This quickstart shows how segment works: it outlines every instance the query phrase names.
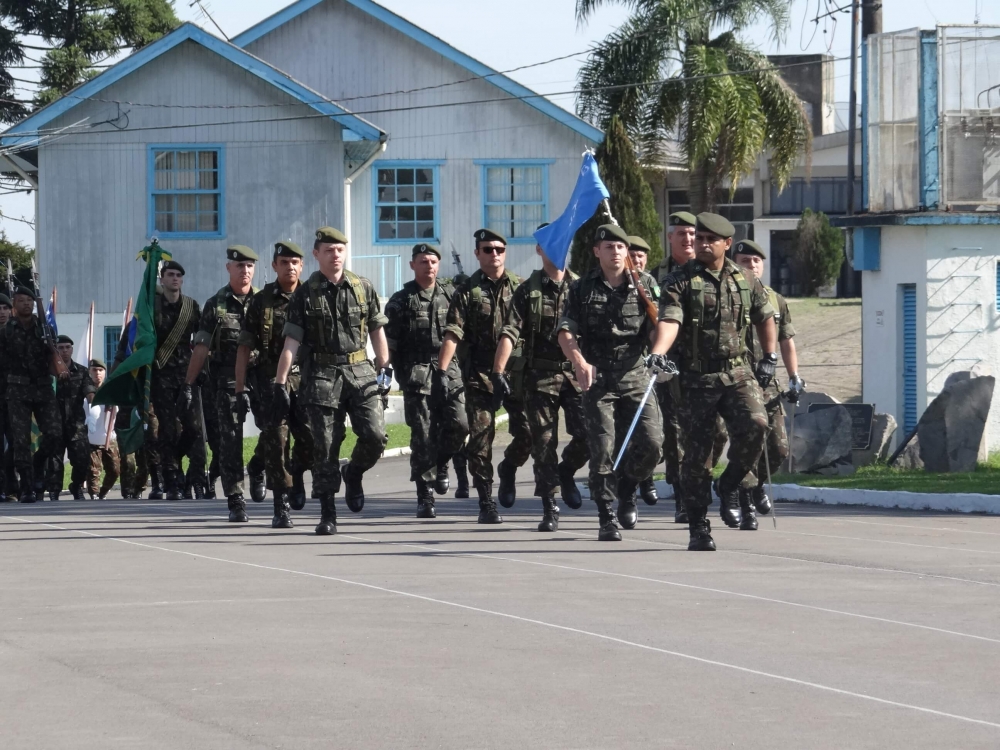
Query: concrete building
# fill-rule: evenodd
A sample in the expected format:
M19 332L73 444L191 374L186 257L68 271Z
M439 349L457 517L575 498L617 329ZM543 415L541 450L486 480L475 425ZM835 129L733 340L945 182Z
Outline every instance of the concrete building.
M575 184L582 152L600 141L601 131L370 0L301 0L226 43L190 23L137 52L2 134L3 172L17 172L37 186L37 249L43 287L59 286L59 330L81 339L91 301L97 302L97 337L115 341L126 301L137 290L142 269L134 256L154 235L187 269L185 292L202 302L226 283L223 248L237 243L251 246L267 259L274 241L289 238L309 249L315 228L327 224L347 228L352 269L370 278L385 297L407 280L409 248L420 239L440 243L446 252L454 246L467 272L475 267L472 232L485 224L509 237L508 265L524 275L537 266L532 231L562 210ZM255 284L268 280L269 262L261 262ZM457 269L446 254L445 276Z

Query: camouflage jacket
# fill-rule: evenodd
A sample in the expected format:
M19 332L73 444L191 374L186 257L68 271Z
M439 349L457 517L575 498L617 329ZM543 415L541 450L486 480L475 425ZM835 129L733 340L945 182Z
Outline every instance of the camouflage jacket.
M385 311L388 321L385 331L393 365L397 372L397 380L404 390L430 394L431 369L437 365L439 349L444 338L448 313L455 291L451 283L439 282L429 289L423 289L414 281L409 281L389 299ZM461 375L459 362L457 356L448 367L450 377L459 380Z
M154 302L154 318L157 346L157 352L171 334L181 314L184 299L190 300L191 312L185 330L182 334L179 342L162 368L154 366L154 375L159 377L184 378L190 361L192 339L198 330L201 314L199 304L194 300L181 295L175 303L170 303L161 291L157 291ZM122 333L112 369L125 360L128 346L128 327Z
M774 317L777 330L777 339L779 343L795 337L795 330L791 318L787 303L784 297L769 287L764 286L771 304L775 311ZM750 327L747 334L748 348L752 366L762 358L762 351L754 329ZM780 390L779 378L776 377L771 388L775 390Z
M87 395L96 393L96 387L90 375L88 367L72 361L68 367L69 377L63 380L57 380L56 391L57 400L64 425L83 426L86 417L83 406L83 400Z
M11 318L3 330L3 335L0 339L0 369L8 385L27 379L31 385L44 384L51 384L51 350L46 346L36 317L27 328L14 317ZM20 382L22 386L28 382Z
M204 344L210 351L209 369L213 378L225 378L232 379L234 375L239 338L247 308L257 293L253 287L248 294L243 296L236 294L228 284L206 301L200 319L199 329L194 338L194 345Z
M285 341L284 328L288 315L288 308L294 292L284 292L276 281L267 284L257 293L252 296L246 308L236 346L247 346L251 351L251 360L254 364L253 374L257 377L270 382L275 377L277 366ZM297 363L293 363L289 383L293 390L297 387L299 367Z

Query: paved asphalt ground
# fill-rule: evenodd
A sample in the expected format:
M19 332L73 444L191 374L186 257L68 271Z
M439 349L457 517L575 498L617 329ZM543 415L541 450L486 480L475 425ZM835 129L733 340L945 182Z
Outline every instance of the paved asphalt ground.
M672 503L640 508L640 524L618 544L598 544L593 506L564 512L558 535L536 533L539 510L525 469L519 474L521 498L500 527L478 527L473 501L440 500L437 521L417 522L404 459L385 460L366 477L368 502L361 516L342 511L340 534L331 540L311 534L319 508L312 500L291 531L271 531L269 504L250 506L252 525L229 525L221 502L71 502L0 506L0 747L14 748L732 748L1000 748L1000 518L794 505L778 506L778 532L767 518L756 533L716 528L719 553L686 553L686 529L672 523Z

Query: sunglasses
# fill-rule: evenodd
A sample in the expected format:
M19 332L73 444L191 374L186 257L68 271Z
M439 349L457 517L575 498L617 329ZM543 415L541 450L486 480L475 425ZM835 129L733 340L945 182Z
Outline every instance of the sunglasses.
M480 251L489 254L493 254L500 255L505 253L506 247L486 247L484 248L480 248Z

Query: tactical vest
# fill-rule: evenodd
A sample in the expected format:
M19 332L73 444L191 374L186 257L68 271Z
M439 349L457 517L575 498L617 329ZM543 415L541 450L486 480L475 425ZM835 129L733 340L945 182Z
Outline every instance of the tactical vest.
M239 336L242 326L243 315L230 312L227 303L231 288L228 284L215 294L215 312L216 322L210 345L211 357L212 364L224 366L234 367ZM248 305L251 299L258 291L254 286L244 300L244 305Z
M728 359L723 370L717 369L721 366L716 358L706 357L704 352L700 352L700 338L705 324L705 279L686 267L690 283L690 290L686 300L685 318L691 322L686 328L685 348L686 354L684 361L687 369L696 372L721 372L744 363L746 354L746 333L750 326L750 312L751 304L750 287L741 269L735 266L729 270L740 294L741 311L738 322L738 338L743 344L742 350L736 357ZM722 305L722 295L727 291L721 283L718 304Z
M407 331L411 335L404 348L406 364L423 363L437 357L444 335L444 330L447 324L447 314L454 292L454 287L448 283L440 282L436 283L430 300L424 300L419 296L422 290L414 280L405 284L403 288L408 297L407 316ZM440 303L439 297L444 299L444 304Z
M607 330L616 322L609 318L610 311L608 305L614 293L602 284L603 278L599 270L580 279L581 320L577 321L578 333L587 361L600 369L613 370L629 370L643 354L647 343L642 331L643 323L647 318L637 291L633 288L622 305L621 314L624 323L624 316L641 318L637 336L631 341L617 345L612 344L611 339L603 338L597 332Z
M465 338L475 350L473 356L468 358L470 366L473 359L482 360L476 363L480 366L491 367L495 350L483 350L478 347L480 337L484 325L494 325L493 318L497 311L491 308L489 317L483 313L483 293L480 285L484 277L482 270L476 270L470 278L470 301L466 323L466 333ZM518 287L520 282L516 274L509 270L505 270L505 274L511 286L511 293ZM515 346L515 350L510 360L521 360L521 350L519 346ZM490 336L494 335L491 329Z
M276 364L276 359L272 357L272 340L276 330L280 338L284 323L287 318L287 306L279 316L276 323L275 302L279 299L279 295L275 293L277 281L276 283L266 285L260 293L261 297L261 313L258 332L259 350L259 356L258 363L262 366Z
M360 348L351 352L340 352L339 334L335 314L330 308L327 295L321 294L320 290L325 278L319 273L313 274L307 282L306 321L313 358L320 364L357 364L367 359L366 345L367 341L368 306L365 291L360 277L348 270L344 270L343 274L351 288L353 300L348 299L348 312L350 328L358 327Z
M529 276L528 283L529 288L527 314L522 333L524 344L523 349L526 353L525 359L529 368L558 370L556 369L567 369L563 366L569 361L563 358L559 361L552 361L536 358L535 353L536 336L541 332L541 324L544 317L544 296L542 287L544 270L536 270ZM556 320L551 329L556 330L561 311L555 308L554 316ZM568 276L569 282L577 281L579 277L570 270Z

